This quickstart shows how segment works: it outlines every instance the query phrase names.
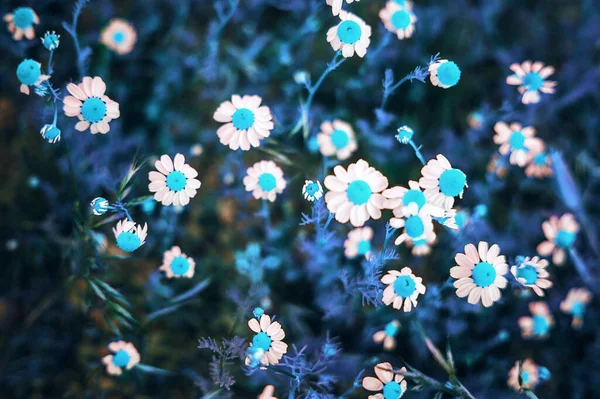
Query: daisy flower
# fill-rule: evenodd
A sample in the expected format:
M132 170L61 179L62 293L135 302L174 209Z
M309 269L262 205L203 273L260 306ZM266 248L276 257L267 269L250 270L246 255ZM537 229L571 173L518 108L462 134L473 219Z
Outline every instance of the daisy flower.
M170 249L163 253L163 263L159 268L159 270L164 271L167 278L179 278L181 277L192 278L195 271L195 263L193 259L182 253L180 247L174 246Z
M324 197L330 212L334 214L338 222L345 223L349 221L354 227L360 227L371 218L378 220L381 216L381 211L384 207L385 198L380 193L388 187L388 179L365 161L361 159L354 163L350 164L347 170L338 165L333 168L334 174L327 176L324 181L324 186L330 190Z
M312 180L305 180L305 183L302 189L302 193L305 199L311 202L321 199L323 196L323 189L320 182L317 180L313 182Z
M325 156L330 156L335 155L338 160L344 160L349 158L358 148L353 129L349 124L340 120L334 120L333 123L328 121L322 123L320 128L321 130L317 136L317 140L321 154Z
M286 335L279 322L271 322L270 316L263 314L260 318L260 322L255 318L249 319L248 325L251 330L256 333L249 347L260 350L264 353L260 359L260 363L264 365L270 365L277 364L282 357L287 351L287 344L281 341ZM249 364L250 359L248 357L245 364Z
M261 106L262 98L255 95L251 96L245 95L242 97L238 95L233 95L231 101L226 101L220 104L213 116L214 121L226 123L217 130L217 134L221 143L233 150L241 149L247 151L252 147L259 147L262 140L270 135L270 131L274 129L273 117L268 106Z
M361 58L365 56L368 47L370 43L371 29L362 19L349 12L341 11L339 14L341 21L338 25L330 28L327 33L327 40L335 51L341 50L342 54L345 58L352 57L356 53Z
M428 68L430 75L430 80L433 85L446 89L455 86L459 82L461 75L460 69L455 62L444 59L440 59L430 64Z
M440 208L428 204L425 195L416 181L408 181L409 189L399 186L395 186L385 190L382 194L386 199L384 208L393 210L394 216L397 218L403 218L406 214L406 209L411 203L415 203L419 212L421 209L426 208L427 213L439 217L443 216L444 211ZM399 222L395 221L393 222L397 224Z
M13 35L13 39L18 41L25 37L30 40L35 37L34 25L38 25L40 22L39 18L33 9L26 7L19 7L12 12L14 13L9 13L4 16L4 21L8 23L8 30Z
M110 49L121 55L130 53L132 51L137 40L137 35L135 30L131 24L124 20L119 18L114 18L109 23L107 27L102 31L100 41Z
M373 230L369 227L365 227L361 228L356 228L352 230L348 233L348 238L344 241L345 253L346 258L353 258L359 255L363 256L368 257L371 252L371 242L373 235Z
M546 66L541 62L537 62L525 61L520 65L517 63L511 65L510 68L514 73L506 78L506 83L510 85L516 85L520 94L522 94L522 103L526 104L539 102L540 98L539 92L550 94L554 93L557 83L553 81L547 81L546 78L553 74L555 70L552 66Z
M521 284L526 287L532 288L537 295L541 297L545 296L543 289L547 289L552 287L553 283L548 279L550 275L546 269L548 265L548 261L544 259L539 259L537 256L532 258L526 257L519 266L512 266L510 270L517 281Z
M438 154L436 159L432 159L422 168L421 172L422 176L419 181L419 185L424 189L424 193L427 199L427 202L435 206L441 207L446 210L451 209L454 204L454 197L462 197L465 187L468 187L466 176L461 170L452 167L448 160L442 154Z
M544 338L548 336L550 330L554 325L554 319L546 303L544 302L531 302L529 305L529 309L533 317L520 317L518 321L523 338Z
M273 385L266 385L263 390L257 399L279 399L274 396L273 397L275 389Z
M414 25L417 20L417 18L412 11L412 5L408 4L403 7L394 1L388 1L383 9L380 10L379 15L387 30L397 35L400 40L411 37L415 29Z
M400 328L400 324L397 320L393 320L385 326L385 329L377 332L373 335L373 339L375 343L383 343L384 349L392 351L396 346L396 336Z
M414 135L414 131L411 127L404 125L397 129L396 139L402 144L408 144L411 142L412 138Z
M552 260L555 265L563 265L566 256L566 252L572 248L579 230L579 226L572 214L566 213L559 218L553 216L547 221L543 222L542 229L547 240L540 243L537 247L537 252L543 256L548 256L552 254Z
M573 316L572 325L575 328L580 328L583 322L583 318L587 304L591 301L592 296L591 292L584 288L574 288L569 291L565 300L560 303L560 308L563 313L570 314Z
M154 199L166 206L172 205L177 206L184 206L188 204L193 197L197 194L197 189L201 188L201 182L196 178L198 175L197 171L189 165L185 163L185 157L181 154L176 154L173 162L168 155L162 155L160 159L155 162L155 166L158 171L153 171L149 172L149 191L154 193Z
M76 85L69 82L67 89L71 95L64 98L64 104L63 109L66 116L72 117L76 117L80 120L74 127L79 131L86 131L89 127L92 134L100 133L105 134L110 131L109 122L120 117L119 104L105 95L106 85L101 77L84 77L81 84Z
M132 343L130 343L123 341L109 343L108 348L113 354L106 355L102 359L102 363L106 365L107 372L112 375L122 375L123 369L128 370L131 369L140 362L140 357L139 353Z
M400 271L392 270L388 271L386 275L381 278L381 282L388 287L384 290L382 300L384 304L389 306L391 304L394 309L401 309L405 312L410 312L413 306L417 307L417 298L420 294L424 294L426 290L425 286L422 282L422 278L414 275L409 267L405 267Z
M495 244L488 248L488 243L484 241L480 241L477 248L472 244L467 244L464 248L465 252L456 254L455 259L457 265L450 269L450 276L458 280L454 282L454 287L457 288L456 295L461 298L468 296L468 302L472 304L476 304L481 300L484 307L489 307L501 298L500 289L506 288L507 280L503 276L507 273L508 269L504 256L499 255L500 250L499 246Z
M246 191L251 192L255 199L267 199L271 202L275 201L277 194L281 194L286 187L286 182L284 178L283 172L280 167L276 165L273 161L264 161L264 160L254 164L253 166L247 169L247 176L244 177L243 181Z
M495 144L500 145L499 152L503 155L510 155L509 162L520 167L524 167L530 159L530 152L537 153L543 149L543 142L539 139L534 137L536 133L534 127L523 127L518 123L511 123L510 126L504 122L497 122L494 127L496 134L493 139Z
M507 382L508 386L520 393L524 389L532 390L539 381L538 366L529 358L520 363L518 360L509 372L509 378Z
M530 160L525 169L525 174L529 177L539 178L543 178L548 177L553 175L552 162L550 156L543 150L530 157Z
M381 391L383 392L373 395L369 395L368 399L398 399L402 397L406 391L407 385L402 374L394 374L392 365L388 362L384 362L376 365L374 369L377 378L368 376L363 379L362 383L363 389L374 392ZM406 372L406 367L402 367L399 371Z
M59 38L60 40L60 35L56 34L55 30L51 32L47 31L44 36L40 39L43 45L47 50L52 51L56 50L59 46L60 43Z
M119 221L113 231L119 248L126 252L133 252L144 244L147 236L147 222L142 229L142 225L136 225L136 223L127 219Z
M41 136L45 139L50 143L55 143L61 140L61 131L56 125L52 124L46 124L41 130L40 132Z
M332 7L332 15L337 16L340 12L342 8L342 5L344 0L326 0L326 4ZM359 0L345 0L348 4L352 3L355 1L361 1Z
M403 218L390 218L390 225L395 228L404 228L402 234L396 238L395 245L399 245L404 242L413 247L412 253L416 256L422 256L430 253L430 245L435 242L436 236L431 215L430 210L441 210L439 216L443 216L443 212L441 208L433 207L422 207L419 211L417 203L413 202L406 207L402 208Z
M41 69L41 65L39 62L29 59L25 59L18 65L16 74L18 79L21 84L20 88L20 92L24 94L29 95L30 91L29 87L32 86L36 87L41 85L46 80L50 79L50 76L42 74Z
M93 199L90 204L92 208L94 215L99 216L105 214L108 210L110 205L109 201L102 197L98 197L94 199Z

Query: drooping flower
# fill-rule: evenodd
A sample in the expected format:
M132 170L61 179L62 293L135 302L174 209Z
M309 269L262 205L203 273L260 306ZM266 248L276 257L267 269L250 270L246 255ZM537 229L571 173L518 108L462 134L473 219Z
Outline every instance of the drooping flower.
M580 328L583 323L583 319L585 312L585 308L592 298L591 292L584 288L574 288L569 290L566 298L560 303L560 308L563 313L570 314L573 316L572 325L573 328Z
M465 187L468 187L466 175L460 170L452 167L448 160L443 155L438 154L436 159L432 159L422 168L421 172L422 176L419 181L419 185L423 188L428 203L442 208L448 210L453 207L456 196L462 198Z
M425 286L422 282L422 278L414 275L410 267L404 267L401 271L393 270L388 271L386 275L382 277L381 282L388 287L384 290L382 300L385 305L391 305L395 309L401 309L405 312L410 312L412 308L417 306L417 298L420 294L424 294L426 290Z
M550 94L555 93L556 82L545 80L554 73L555 69L550 66L546 66L541 62L537 62L525 61L520 65L517 63L511 65L510 68L514 73L506 78L506 83L510 85L516 85L520 94L522 94L522 103L526 104L539 102L540 98L539 92Z
M189 165L185 163L185 157L181 154L176 154L173 162L168 155L162 155L160 159L155 162L155 166L158 171L153 171L149 172L149 191L154 193L154 199L166 206L172 205L177 206L184 206L188 204L193 197L197 194L197 189L201 188L201 182L196 178L198 175L197 171Z
M147 223L145 223L143 229L141 225L136 225L136 223L127 219L119 221L113 231L117 242L117 246L122 250L126 252L133 252L144 244L147 236Z
M8 23L8 30L13 35L13 39L18 41L25 37L30 40L35 37L34 25L38 25L40 22L39 18L33 9L26 7L19 7L12 12L14 13L9 13L4 16L4 21Z
M275 389L273 385L266 385L261 393L258 397L257 399L278 399L277 397L273 396L275 391Z
M99 216L105 214L108 210L110 204L109 201L102 197L98 197L94 199L93 199L90 204L92 208L94 215Z
M324 181L325 187L330 190L324 197L330 212L334 214L337 221L343 223L349 222L356 227L360 227L371 218L378 220L381 216L381 211L384 207L385 198L380 193L388 187L388 179L365 161L361 159L354 163L350 164L347 170L338 165L333 168L334 175L328 175Z
M39 86L46 80L50 79L50 76L42 74L41 68L41 64L39 62L29 59L25 59L18 65L16 73L18 79L21 84L20 88L20 92L29 96L30 92L29 86L37 87Z
M276 165L273 161L267 161L263 160L254 164L253 166L247 169L247 176L244 177L243 181L246 191L251 192L255 199L268 199L271 203L275 201L277 194L281 194L286 187L286 181L284 178L283 172L280 167Z
M518 123L512 123L509 125L502 121L495 124L494 129L496 133L493 139L495 144L500 145L499 152L503 155L510 155L509 162L514 165L524 167L530 159L532 153L539 153L543 148L543 142L539 139L535 137L535 129L532 127L523 127Z
M537 384L539 379L538 370L538 366L529 358L521 362L517 361L513 367L509 370L509 378L507 382L508 386L520 393L524 389L532 390Z
M285 338L285 333L279 322L271 322L270 316L263 314L260 318L260 322L255 318L249 319L248 326L255 334L249 347L261 354L260 363L264 365L271 365L279 363L279 361L287 351L287 344L281 341ZM247 366L251 360L247 356L246 362Z
M140 357L139 353L133 344L125 341L117 341L109 344L108 348L113 354L106 355L102 359L102 363L106 365L107 372L112 375L121 375L124 370L130 370L140 362Z
M542 229L547 240L540 243L537 247L537 252L542 256L548 256L552 254L552 262L556 265L562 265L566 257L566 251L570 250L573 246L579 229L579 225L572 214L568 213L562 215L559 220L556 216L551 216L548 221L543 222Z
M107 27L102 31L100 41L110 49L121 55L127 54L132 51L137 40L137 33L133 26L128 22L119 18L114 18L109 23Z
M311 202L321 199L323 196L323 189L320 182L317 180L314 181L310 180L305 180L305 183L302 189L302 193L305 199Z
M387 30L397 35L400 40L411 37L415 30L415 24L417 20L416 16L412 11L412 4L407 4L403 6L394 1L388 1L383 9L380 9L379 16Z
M545 152L545 149L543 149L539 152L531 155L529 162L525 169L525 174L530 177L539 178L543 178L548 177L553 175L552 160L548 153Z
M163 255L163 263L159 268L159 270L164 271L167 278L179 278L183 277L188 278L192 278L195 271L195 263L193 259L182 253L180 247L174 246L169 250L165 251Z
M68 84L67 89L71 95L64 98L64 104L63 109L66 116L72 117L76 117L80 120L74 127L79 131L84 131L89 128L92 134L100 133L105 134L110 131L109 122L120 117L119 104L105 95L106 89L106 85L101 77L84 77L81 83L77 85L72 83Z
M61 140L61 131L56 125L52 124L46 124L41 130L40 132L41 136L45 139L50 143L55 143Z
M500 250L499 246L495 244L488 248L488 243L484 241L480 241L477 248L472 244L467 244L464 248L465 252L456 254L455 259L457 265L450 269L450 276L458 280L453 283L456 289L456 295L461 298L468 296L468 302L472 304L477 304L480 300L484 307L489 307L501 298L501 294L500 290L506 287L507 281L504 275L508 272L508 267L504 256L499 255Z
M47 50L52 51L56 50L59 47L60 41L59 42L60 36L55 31L49 32L49 31L40 39L43 45Z
M335 155L338 160L344 160L349 158L358 148L353 129L349 124L340 120L335 120L332 122L326 121L321 124L320 132L317 136L317 140L321 154L325 156L330 156Z
M401 324L397 320L393 320L385 326L385 329L377 332L373 335L373 339L375 343L383 343L384 349L392 351L396 346L396 338L395 338L398 333Z
M342 8L342 5L344 0L326 0L326 4L332 7L332 15L337 16L340 12ZM347 0L345 1L349 4L355 1L359 2L361 0Z
M529 257L524 258L520 265L511 267L511 272L517 281L521 284L526 287L532 288L537 295L541 297L545 296L543 289L551 288L553 284L548 278L550 275L546 269L548 265L548 261L544 259L539 259L537 256L530 259Z
M368 376L363 379L362 383L363 389L374 392L383 391L374 395L369 395L368 399L398 399L402 397L406 391L407 387L407 384L402 374L394 374L392 365L388 362L376 364L374 370L377 378ZM406 367L401 367L400 372L406 372Z
M457 64L451 61L444 59L440 59L430 64L428 68L430 75L430 80L433 85L446 89L455 86L459 82L461 75L461 71Z
M245 95L242 97L238 95L233 95L231 101L226 101L220 104L213 116L214 121L226 123L217 130L217 134L221 143L233 150L241 149L247 152L252 147L259 147L262 140L270 135L270 131L274 129L273 117L268 106L261 106L262 98L256 95Z
M407 206L402 208L403 218L394 218L390 219L390 225L395 228L403 228L402 234L395 239L395 245L401 245L403 242L413 246L412 253L416 256L421 256L429 254L431 249L430 244L434 243L436 239L436 235L434 231L432 216L430 212L432 210L442 212L435 214L440 217L444 215L444 211L437 207L428 207L424 206L419 210L416 202L412 202Z
M348 258L353 258L359 255L366 257L368 257L371 252L371 242L373 235L373 230L369 227L364 227L362 228L355 228L349 232L347 238L344 243L345 251L345 256Z
M340 11L339 16L341 22L337 25L329 29L327 33L327 40L335 51L341 50L342 54L345 58L352 57L356 53L361 58L365 56L368 47L370 43L371 29L362 19L355 15L345 11Z
M544 302L531 302L529 305L529 309L533 317L520 317L518 321L523 338L544 338L548 336L551 328L554 326L554 319L546 303Z

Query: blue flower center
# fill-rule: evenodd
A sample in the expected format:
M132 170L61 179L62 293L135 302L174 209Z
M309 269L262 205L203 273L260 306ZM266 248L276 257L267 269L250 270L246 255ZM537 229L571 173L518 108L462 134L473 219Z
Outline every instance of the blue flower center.
M385 332L386 336L390 337L394 337L397 333L398 332L398 328L397 324L391 322L387 324L385 328Z
M371 242L368 240L362 240L358 243L357 248L359 256L360 255L364 255L371 251Z
M406 219L405 224L405 232L412 238L417 238L422 236L424 232L424 224L422 220L419 216L411 216Z
M440 190L443 194L447 196L454 197L460 195L463 191L466 184L466 176L461 170L452 168L454 169L445 170L440 176L439 181L439 186Z
M422 246L427 244L426 239L424 238L419 238L421 239L413 240L413 245L416 246Z
M312 196L319 191L319 187L318 184L314 183L311 183L307 185L305 189L306 193L307 193L311 196Z
M424 193L419 190L413 189L411 189L406 192L403 197L402 201L405 206L407 206L411 203L413 203L413 202L417 204L419 211L426 203L426 198L424 194Z
M384 399L399 399L402 395L402 389L400 385L400 384L395 381L389 381L391 382L386 383L383 388L383 393Z
M113 36L113 40L115 44L119 44L123 43L125 39L125 35L124 33L119 31L120 32L115 32Z
M81 109L81 113L83 117L87 122L91 123L95 123L101 121L106 115L107 108L105 103L101 99L96 97L92 97L85 100L82 105Z
M521 370L521 380L523 385L528 383L529 381L529 373L525 371Z
M572 306L570 314L571 313L574 317L579 318L583 318L583 317L585 310L585 304L582 302L575 302Z
M26 29L32 26L35 18L33 12L30 8L22 7L16 9L13 13L13 22L16 26L21 29Z
M483 288L487 287L493 284L496 278L496 271L492 264L485 262L480 262L473 268L472 273L472 277L476 285Z
M455 216L455 221L458 227L461 228L465 226L468 221L469 217L468 216L465 212L458 212Z
M113 357L112 361L114 365L120 368L122 368L128 365L129 364L130 358L129 354L124 350L118 350Z
M178 192L184 189L186 185L187 181L186 177L182 172L178 171L172 171L167 175L166 182L167 187L172 191Z
M514 131L511 135L509 140L509 144L513 150L523 150L528 151L525 147L525 138L524 134L520 131Z
M533 266L528 264L524 266L517 269L517 278L521 278L525 279L525 283L529 285L533 284L537 281L538 277L537 269Z
M349 137L347 133L341 129L337 129L332 132L331 136L331 140L334 146L339 149L343 148L347 145L349 141Z
M117 246L124 251L128 252L132 252L139 248L141 244L141 240L137 234L130 232L121 232L117 238Z
M356 205L361 205L367 203L371 196L372 192L368 183L363 180L356 180L349 184L347 191L347 196L349 201Z
M189 270L190 266L188 259L181 256L178 256L173 259L171 263L171 270L175 275L180 276L184 275L188 270Z
M258 183L260 187L263 191L270 191L276 188L276 180L275 176L271 173L265 172L267 173L263 173L259 176Z
M408 298L413 294L416 289L416 285L414 279L411 277L406 275L402 275L397 277L393 284L393 288L395 293L399 296L404 298Z
M52 127L46 130L44 134L45 138L51 141L60 136L61 132L62 131L55 126Z
M20 63L17 69L17 77L21 83L29 86L33 85L37 82L41 75L41 69L39 64L35 61L27 59Z
M447 61L449 62L442 63L439 67L437 71L437 76L440 82L445 85L450 87L456 85L460 79L461 72L458 66L452 61Z
M394 0L396 4L398 4L403 7L405 7L406 3L406 0Z
M544 79L536 72L528 72L523 78L523 85L528 89L526 90L535 91L539 90L543 87L544 81Z
M53 50L57 48L59 44L59 39L57 35L53 33L49 34L46 34L43 39L43 44L45 48L49 50Z
M555 237L555 243L559 248L566 249L570 249L572 246L575 240L576 236L576 234L564 230L560 230Z
M540 315L534 315L532 319L533 321L533 331L534 335L541 336L546 335L548 332L550 327L545 317L544 317Z
M263 350L265 352L267 352L271 346L271 342L272 342L271 338L264 332L258 332L253 338L253 347L259 348Z
M409 13L405 10L399 10L394 13L391 18L391 22L393 26L397 29L405 29L410 25L411 21L411 17Z
M536 154L533 159L534 164L541 166L545 166L547 163L547 157L546 153L538 153L540 154Z
M337 31L337 34L341 42L345 44L353 44L357 42L360 38L362 33L360 25L356 22L352 20L346 20L339 24Z
M254 123L255 118L254 113L250 110L246 108L240 108L234 112L232 118L232 122L234 126L237 130L248 130Z

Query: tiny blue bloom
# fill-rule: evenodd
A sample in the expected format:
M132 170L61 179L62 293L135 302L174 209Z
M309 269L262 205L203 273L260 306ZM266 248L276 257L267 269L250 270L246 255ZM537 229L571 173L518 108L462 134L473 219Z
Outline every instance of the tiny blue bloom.
M58 128L53 124L46 124L41 130L40 132L41 136L45 139L50 143L55 143L60 140L61 136L61 130Z
M98 197L91 201L91 206L94 214L98 216L106 213L109 207L109 201L104 198L100 197Z
M53 51L59 47L59 43L60 35L57 35L55 31L51 31L53 32L47 32L41 40L45 48L50 51Z
M40 64L36 61L30 59L26 59L21 62L17 68L17 76L22 85L30 86L35 85L41 77L41 68Z
M414 134L414 130L411 128L405 125L397 129L397 133L396 137L399 142L403 144L407 144L411 141Z
M31 8L25 7L20 7L15 9L13 13L13 18L12 22L14 23L17 28L24 30L32 27L35 21L35 14Z
M306 180L302 190L302 193L305 199L312 202L321 199L323 195L323 189L319 181L317 180L313 182L312 180Z
M256 307L253 311L253 315L258 319L265 313L264 309L260 307Z

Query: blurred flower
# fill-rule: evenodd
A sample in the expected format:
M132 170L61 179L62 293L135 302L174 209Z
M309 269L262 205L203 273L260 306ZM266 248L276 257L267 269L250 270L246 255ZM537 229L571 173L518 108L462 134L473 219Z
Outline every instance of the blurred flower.
M531 302L529 305L529 309L533 317L520 317L518 323L522 331L521 331L523 338L544 338L548 336L551 328L554 324L554 319L546 303L544 302Z
M352 57L356 53L361 58L365 56L368 47L370 43L371 29L362 19L355 15L342 10L339 14L341 21L338 25L330 28L327 33L327 40L335 51L341 50L342 54L345 58Z
M55 143L61 140L61 130L58 128L53 124L46 124L41 130L40 132L41 136L45 139L50 143Z
M520 392L524 389L532 390L538 384L538 366L529 358L520 363L518 360L509 372L509 379L507 382L508 386L514 389L515 391Z
M540 99L539 91L549 94L555 93L555 87L557 83L553 81L547 81L546 78L553 74L555 70L550 66L544 67L543 62L537 62L525 61L520 65L516 63L511 65L510 68L514 73L506 78L506 84L519 86L518 90L522 95L522 104L538 103Z
M156 206L156 202L152 199L148 199L141 204L142 210L143 212L147 214L151 214L154 210Z
M279 361L287 351L287 344L281 341L285 338L285 333L279 322L271 322L270 316L263 314L260 318L260 323L255 317L249 320L248 325L251 330L256 333L249 346L255 350L260 350L264 353L259 362L264 365L275 364L279 363ZM251 360L247 356L246 362L247 366Z
M377 332L373 335L374 342L379 343L383 343L384 349L392 351L396 346L396 336L400 327L400 323L396 320L393 320L385 326L385 329Z
M321 150L320 149L317 137L316 135L312 136L306 141L306 146L310 153L315 153Z
M332 7L332 15L337 16L340 12L342 8L342 5L344 0L326 0L326 4ZM345 0L348 4L352 3L355 1L361 1L359 0Z
M14 13L9 13L4 16L4 21L8 23L8 30L13 36L13 40L22 40L23 36L30 40L35 37L34 23L36 25L40 23L39 18L33 9L26 7L19 7L12 12Z
M67 89L71 95L64 98L63 102L64 104L63 109L67 117L77 117L80 121L75 125L75 129L82 132L89 128L92 134L100 133L105 134L110 131L109 122L120 117L119 104L105 95L106 89L106 85L101 77L84 77L81 84L76 85L70 82L67 86Z
M39 178L36 176L30 176L28 180L28 186L32 188L36 188L39 186L40 182Z
M310 75L307 71L303 70L299 70L294 73L293 78L294 76L294 81L298 84L307 85L310 81Z
M572 248L579 230L579 225L572 214L567 213L562 215L559 220L556 216L551 216L548 221L543 222L542 229L547 240L540 243L537 247L537 252L542 256L548 256L552 254L552 262L556 265L562 265L566 257L566 252Z
M19 242L15 239L10 239L6 241L5 246L8 251L11 252L15 251L18 247L19 246Z
M404 267L401 271L389 270L386 275L381 278L381 282L388 286L383 292L382 302L389 307L390 303L394 309L401 309L405 312L410 312L413 306L417 307L417 298L419 294L425 294L426 288L422 282L422 278L414 275L410 267Z
M566 298L560 303L560 308L563 313L570 314L573 316L572 325L573 328L580 328L582 325L586 306L591 300L592 296L591 292L584 288L574 288L569 290Z
M548 262L544 259L539 259L537 256L532 258L526 257L519 266L512 266L510 270L517 281L521 284L526 287L532 288L533 290L538 296L543 297L545 292L541 289L551 288L553 284L548 278L550 276L546 268L548 266Z
M191 155L196 156L202 155L204 151L204 149L202 145L200 144L194 144L190 149L190 151Z
M407 144L411 141L414 134L414 130L408 126L405 125L397 129L397 133L396 138L399 142L403 144Z
M381 216L381 211L384 207L385 198L380 193L388 187L388 179L364 160L360 159L355 163L350 164L346 171L340 164L334 167L334 175L328 175L324 181L324 186L330 190L325 196L326 203L330 212L334 214L338 222L345 223L349 221L355 227L363 226L365 222L372 218L378 220Z
M471 129L478 129L482 127L483 123L485 120L483 113L479 111L474 111L468 114L467 120L468 124Z
M348 258L353 258L359 255L366 256L364 257L368 258L371 251L371 242L373 235L373 230L369 227L365 227L361 228L355 228L349 232L347 238L344 243L345 251L345 256Z
M487 168L488 173L496 174L499 178L504 178L508 171L508 167L507 169L508 164L506 161L506 157L501 156L497 154L493 154L489 162Z
M501 298L500 290L506 287L507 281L504 275L508 272L508 267L504 256L499 255L500 250L499 246L495 244L488 248L488 243L484 241L480 241L477 248L472 244L468 244L464 247L465 253L460 253L456 254L455 259L457 266L450 268L450 276L458 280L454 283L454 287L457 288L456 295L461 298L468 296L468 302L472 304L476 304L481 300L484 307L489 307Z
M322 123L320 127L320 132L317 136L320 151L323 156L331 156L335 154L338 160L344 160L349 158L358 148L353 129L349 124L340 120L334 120L333 123L328 121Z
M174 246L169 250L165 251L163 255L163 263L159 268L159 270L164 271L167 278L178 278L183 277L188 278L192 278L195 272L195 263L193 259L182 253L180 247Z
M553 175L552 162L551 158L543 149L541 151L531 156L529 162L526 167L525 174L530 177L541 178L549 177Z
M144 226L138 225L135 222L124 219L116 224L116 228L112 228L117 242L117 246L125 252L133 252L145 243L145 239L147 236L147 222Z
M510 127L504 122L497 122L494 127L496 134L493 139L495 144L500 145L499 152L503 155L510 155L509 162L514 165L524 167L530 159L531 153L539 153L543 148L543 142L539 139L535 137L535 129L532 127L523 127L518 123L511 123Z
M414 26L417 18L412 11L412 6L410 3L405 5L404 7L393 1L388 1L383 9L380 10L379 15L387 30L397 35L398 39L410 38L414 32L415 28Z
M278 399L272 395L274 395L274 393L275 389L273 385L268 385L266 386L265 386L262 392L258 397L257 399Z
M422 207L419 211L417 203L411 202L408 206L403 208L402 211L404 218L394 218L390 219L390 225L395 228L403 228L403 232L395 240L395 245L399 245L405 242L409 245L414 245L412 252L414 256L422 256L430 253L430 244L435 242L436 236L434 229L432 217L430 210L440 211L442 213L436 213L437 216L442 217L444 213L441 208L435 207Z
M40 39L43 45L47 50L52 51L56 50L59 46L60 42L59 43L60 36L55 31L49 32L48 30L44 36L44 37Z
M323 195L323 189L320 182L317 180L314 181L310 180L305 180L305 183L302 189L302 193L305 199L312 202L321 199Z
M109 201L102 197L96 197L96 198L92 200L90 204L92 208L93 213L98 216L103 215L108 211L109 205Z
M261 316L265 313L264 309L260 307L256 307L253 311L253 316L254 314L255 318L260 319Z
M277 194L281 194L286 187L286 181L283 172L280 167L276 165L273 161L267 161L263 160L254 164L253 166L247 169L247 174L244 178L243 181L246 191L251 192L255 199L267 199L271 202L275 201Z
M379 393L375 395L370 395L369 399L387 399L389 398L398 399L402 397L406 391L407 385L403 375L399 374L394 374L392 365L387 362L376 364L374 370L377 378L367 376L362 381L362 385L365 390L372 391L381 391L384 393ZM406 367L402 367L400 370L405 373Z
M106 365L107 372L112 375L121 375L124 369L129 370L131 369L140 362L140 357L139 353L133 344L123 341L109 343L108 348L115 355L111 354L107 355L102 358L102 363Z
M455 86L459 81L461 76L461 72L459 68L456 63L443 59L438 60L429 65L428 69L430 73L430 77L431 83L435 86L441 87L445 89Z
M137 40L137 35L135 30L131 24L124 20L119 18L113 18L109 23L107 27L102 31L100 41L110 49L121 55L130 53L132 51Z
M239 148L246 151L253 147L260 147L260 141L269 136L274 127L273 118L269 107L260 105L262 101L261 97L254 95L253 96L245 95L241 97L238 95L233 95L231 101L226 101L220 104L213 116L214 121L226 123L216 131L221 144L229 146L230 149L235 150Z
M41 65L39 62L29 59L25 59L18 65L16 73L17 77L21 84L20 88L20 92L29 96L30 92L29 86L37 87L50 78L50 75L43 75L41 71Z
M447 159L443 155L438 154L436 159L432 159L422 168L421 172L422 176L419 181L419 185L424 189L424 193L427 199L427 202L435 206L441 207L446 210L451 209L454 204L454 197L459 196L461 199L465 188L468 187L466 176L461 170L453 168Z
M154 199L166 206L172 205L177 206L184 206L188 204L193 197L197 194L197 189L201 188L201 182L196 178L198 175L197 171L189 165L185 163L185 157L179 153L174 157L174 161L167 155L162 155L160 159L155 162L155 166L158 171L153 171L149 172L149 177L150 183L148 187L150 192L154 192Z

